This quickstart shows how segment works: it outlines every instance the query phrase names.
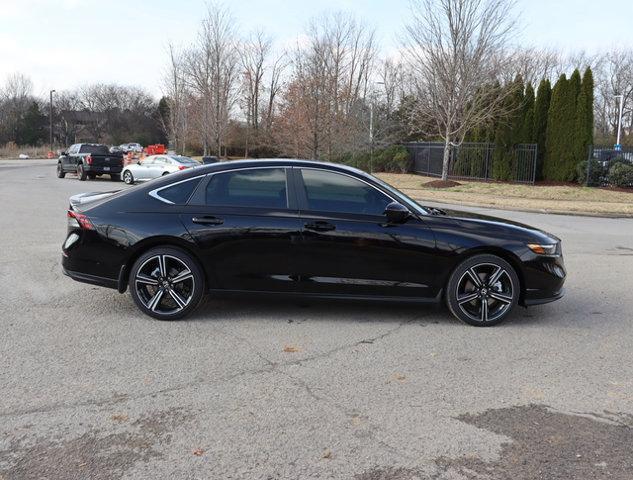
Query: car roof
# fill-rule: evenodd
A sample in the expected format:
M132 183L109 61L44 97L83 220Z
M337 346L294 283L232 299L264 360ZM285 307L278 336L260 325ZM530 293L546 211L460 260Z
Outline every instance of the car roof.
M309 160L272 158L270 159L238 160L219 162L211 164L202 164L193 168L187 169L168 175L154 179L151 183L146 185L140 189L129 189L137 191L154 190L167 185L203 175L216 172L227 172L233 170L249 168L276 167L302 167L317 168L323 170L336 171L364 178L373 183L376 181L370 175L363 171L349 166L334 163ZM151 157L145 157L146 160Z
M353 173L357 175L367 176L366 172L346 165L329 162L299 159L273 158L266 158L263 159L235 160L202 165L194 170L198 174L203 172L226 171L236 169L259 167L308 167Z

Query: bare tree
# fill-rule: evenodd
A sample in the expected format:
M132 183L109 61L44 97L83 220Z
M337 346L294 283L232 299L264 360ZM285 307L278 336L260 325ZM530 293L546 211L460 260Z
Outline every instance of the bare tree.
M169 62L164 74L163 83L163 90L169 109L169 115L168 124L166 130L176 152L185 153L186 148L187 128L187 98L189 94L185 78L185 69L183 53L175 48L173 44L169 42L168 46Z
M296 47L292 57L292 72L283 104L283 114L305 122L304 128L296 129L304 134L309 131L309 140L294 141L288 146L290 151L295 145L310 143L309 151L302 151L301 156L334 158L339 154L359 145L362 125L363 104L367 95L369 78L375 55L374 31L348 14L336 13L315 18L309 25L307 44Z
M246 120L246 139L245 156L248 156L248 151L251 134L254 134L257 141L261 117L260 111L262 100L264 93L264 76L268 67L267 63L271 50L271 39L265 35L262 31L257 31L249 36L246 41L242 43L240 51L240 66L242 70L242 84L241 107L245 114Z
M533 85L537 84L543 79L548 79L553 82L558 78L560 74L566 71L563 59L559 52L546 48L542 49L531 47L521 47L508 52L502 52L501 64L508 67L501 72L500 79L501 83L506 84L512 82L517 75L521 76L525 82Z
M406 28L405 42L407 58L418 100L414 112L413 125L426 126L430 121L435 125L433 131L424 133L441 137L445 144L442 175L444 181L448 177L450 157L450 144L461 144L467 132L501 115L505 98L509 89L495 89L493 94L485 87L497 79L505 45L513 31L514 23L511 13L513 2L506 0L417 0L412 5L412 21Z
M618 95L624 95L623 124L623 132L633 131L633 49L615 49L601 55L593 66L595 81L595 119L597 136L604 141L611 141L616 134L619 110L619 100L614 97Z
M8 140L15 141L19 124L21 119L29 106L34 100L33 93L33 85L31 79L23 74L16 72L11 74L7 75L5 83L0 89L0 140Z
M224 137L228 128L230 114L236 102L238 64L234 23L229 11L215 4L210 4L200 30L196 44L188 51L186 63L187 67L187 80L195 95L199 97L201 104L198 117L196 122L202 138L204 153L208 154L210 144L213 143L216 154L220 155Z

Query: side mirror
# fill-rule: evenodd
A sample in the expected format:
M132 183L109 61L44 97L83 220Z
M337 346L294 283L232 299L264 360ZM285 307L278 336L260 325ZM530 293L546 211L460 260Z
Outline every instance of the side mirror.
M67 156L67 152L65 151L61 151L60 156Z
M386 206L384 213L387 219L388 223L395 224L400 224L405 222L409 218L410 214L409 210L401 204L396 202L392 202Z

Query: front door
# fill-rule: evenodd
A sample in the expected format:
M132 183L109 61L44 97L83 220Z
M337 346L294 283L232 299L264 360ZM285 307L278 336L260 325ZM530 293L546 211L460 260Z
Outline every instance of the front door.
M203 253L206 270L211 273L210 288L233 290L296 292L295 258L301 235L299 215L287 181L287 168L257 167L210 174L199 188L181 218Z
M297 196L300 202L303 231L302 252L298 266L301 291L308 293L339 295L357 295L413 297L418 299L435 297L438 291L434 281L435 265L435 240L432 232L421 220L414 216L402 224L388 224L383 213L386 206L394 200L375 187L352 176L327 170L304 168L296 169Z

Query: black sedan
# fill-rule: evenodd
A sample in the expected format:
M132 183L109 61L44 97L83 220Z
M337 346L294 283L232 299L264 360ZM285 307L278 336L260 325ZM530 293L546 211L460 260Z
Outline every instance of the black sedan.
M125 291L129 287L134 301L142 311L158 319L173 320L185 317L197 307L203 295L258 293L316 297L392 300L428 303L445 302L455 317L475 326L495 325L507 317L517 304L525 306L550 302L561 297L566 275L559 238L537 229L495 218L422 206L377 178L356 169L329 163L281 159L218 163L184 171L122 191L71 196L67 236L63 248L63 272L75 280Z

